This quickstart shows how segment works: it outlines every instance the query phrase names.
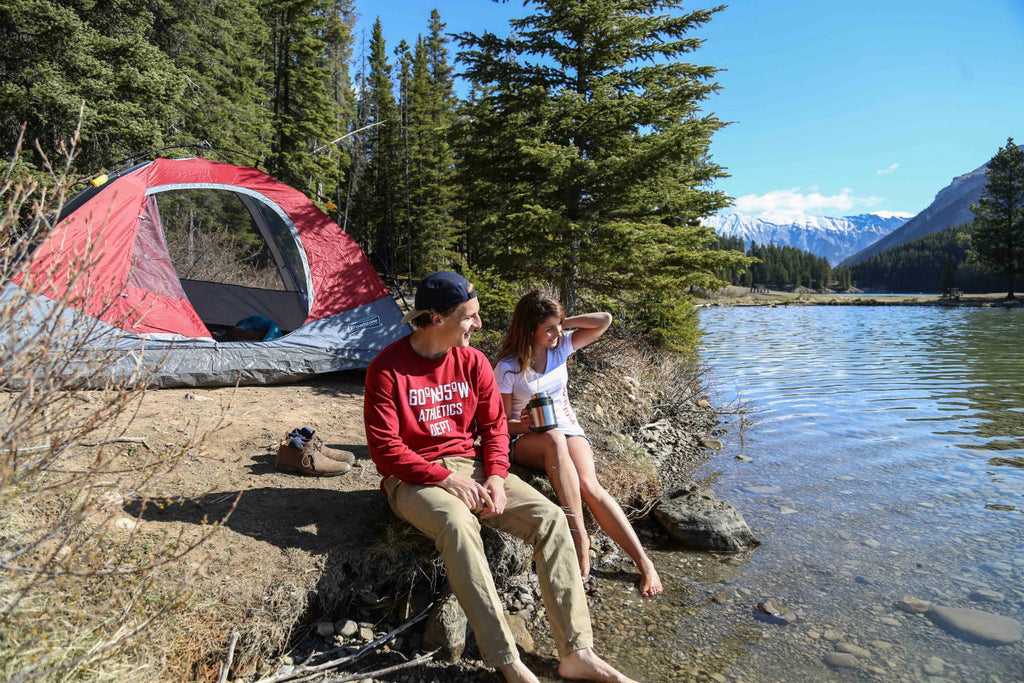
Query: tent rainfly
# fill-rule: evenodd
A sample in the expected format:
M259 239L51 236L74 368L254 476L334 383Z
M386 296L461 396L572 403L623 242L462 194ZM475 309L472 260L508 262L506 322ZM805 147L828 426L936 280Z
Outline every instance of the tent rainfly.
M28 327L64 305L68 324L90 326L89 350L115 360L98 368L102 377L128 377L142 370L152 386L205 386L286 382L325 372L365 367L385 345L409 333L398 306L356 242L301 193L258 170L200 158L158 159L129 168L100 186L89 188L69 201L56 228L34 251L25 268L3 288L3 299L19 298L29 312ZM253 227L262 237L284 285L280 290L180 278L168 250L159 207L175 193L192 190L233 193ZM238 340L239 323L248 318L275 326L283 335L269 340ZM16 334L33 334L23 326Z

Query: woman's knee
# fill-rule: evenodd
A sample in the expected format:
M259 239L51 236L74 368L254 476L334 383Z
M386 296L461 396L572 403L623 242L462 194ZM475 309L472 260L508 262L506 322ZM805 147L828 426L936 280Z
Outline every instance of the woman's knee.
M597 504L600 504L611 497L596 478L596 476L580 478L580 483L581 497L588 507L592 507Z
M553 429L546 432L542 432L538 433L541 443L541 447L546 457L552 457L561 460L569 457L569 452L566 439L564 433L557 429Z

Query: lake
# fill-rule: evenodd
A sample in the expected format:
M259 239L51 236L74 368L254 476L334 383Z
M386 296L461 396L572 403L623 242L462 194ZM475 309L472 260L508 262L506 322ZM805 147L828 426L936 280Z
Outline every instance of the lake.
M594 602L598 650L611 648L611 657L633 675L648 680L817 681L824 680L877 680L1024 681L1024 642L996 646L980 644L945 630L926 615L906 612L898 604L906 597L987 613L982 626L1007 618L1024 622L1024 311L982 308L801 306L716 308L701 310L705 360L711 365L717 405L743 404L748 412L730 419L724 447L699 473L716 496L737 506L763 545L753 551L732 556L662 551L652 553L669 589L664 597L647 601L615 582ZM763 618L756 606L767 599L792 611L797 620L785 625Z

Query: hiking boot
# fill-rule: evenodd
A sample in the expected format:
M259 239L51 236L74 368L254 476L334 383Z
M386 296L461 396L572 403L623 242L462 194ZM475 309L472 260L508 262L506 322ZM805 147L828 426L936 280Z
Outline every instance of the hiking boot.
M346 450L331 448L324 445L322 439L318 436L313 435L307 443L305 449L313 448L332 460L351 464L355 462L355 455L351 452Z
M330 458L319 449L315 447L311 439L304 448L298 448L285 441L280 444L275 461L275 469L296 470L304 474L314 476L335 476L343 474L351 470L353 465L349 462L343 462Z

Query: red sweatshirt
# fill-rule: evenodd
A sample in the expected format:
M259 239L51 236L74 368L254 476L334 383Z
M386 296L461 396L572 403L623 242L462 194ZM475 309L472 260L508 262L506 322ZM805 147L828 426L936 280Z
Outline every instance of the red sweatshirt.
M483 457L486 475L507 476L509 465L509 440L504 409L491 366L482 352L471 347L453 347L439 359L428 359L413 351L408 336L391 344L376 357L367 370L364 397L364 422L370 454L380 474L415 484L438 484L451 472L436 460L446 457ZM481 446L473 446L477 436L481 436Z

